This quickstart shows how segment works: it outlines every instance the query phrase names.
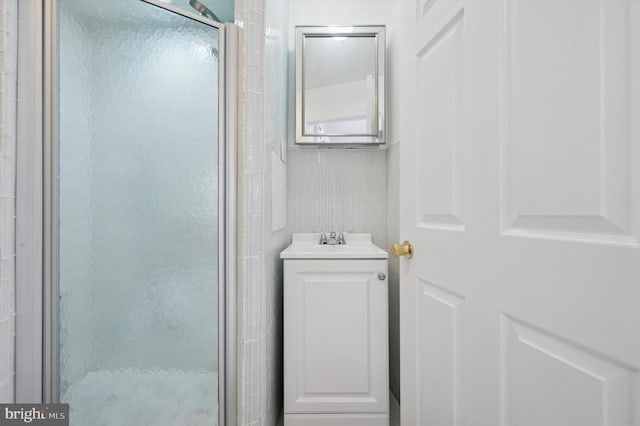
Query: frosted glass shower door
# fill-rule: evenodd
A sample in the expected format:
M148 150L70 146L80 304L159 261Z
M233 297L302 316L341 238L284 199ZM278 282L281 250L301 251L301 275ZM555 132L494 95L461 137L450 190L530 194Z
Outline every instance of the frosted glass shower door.
M219 29L137 0L57 0L57 102L58 116L56 197L57 201L58 385L60 401L70 403L72 425L140 426L145 425L216 425L218 421L218 386L219 148L218 133Z

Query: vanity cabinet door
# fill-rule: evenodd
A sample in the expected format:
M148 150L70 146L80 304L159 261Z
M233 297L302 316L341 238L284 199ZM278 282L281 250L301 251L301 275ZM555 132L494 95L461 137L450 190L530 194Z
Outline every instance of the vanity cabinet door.
M284 315L284 329L285 413L387 413L388 407L387 260L285 260Z

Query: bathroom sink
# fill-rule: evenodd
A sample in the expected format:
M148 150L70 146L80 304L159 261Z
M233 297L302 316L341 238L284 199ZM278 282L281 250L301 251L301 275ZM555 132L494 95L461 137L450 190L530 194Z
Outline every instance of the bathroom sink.
M281 259L384 259L388 258L388 253L373 244L371 240L371 234L365 233L345 233L346 245L319 245L320 233L294 233L292 237L292 244L280 253Z

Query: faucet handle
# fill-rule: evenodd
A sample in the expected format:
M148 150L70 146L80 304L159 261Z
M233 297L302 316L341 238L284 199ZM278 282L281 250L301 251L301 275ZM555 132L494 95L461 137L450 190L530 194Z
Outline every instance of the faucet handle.
M338 237L337 242L338 245L342 245L346 244L346 240L345 239L344 234L345 233L341 232Z
M320 236L319 244L322 245L326 245L328 243L327 236L325 232L322 232Z
M328 242L329 245L336 245L337 243L337 236L335 231L331 231L330 234Z

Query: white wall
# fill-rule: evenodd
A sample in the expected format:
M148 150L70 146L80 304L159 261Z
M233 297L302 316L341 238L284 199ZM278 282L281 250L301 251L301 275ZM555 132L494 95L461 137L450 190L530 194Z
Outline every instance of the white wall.
M15 228L14 224L15 208L16 124L17 44L17 0L0 0L0 48L3 53L0 65L0 134L1 138L0 143L0 403L14 402L15 368L15 330L15 246L14 242Z
M289 39L290 59L294 54L293 27L297 25L386 25L387 37L387 106L388 140L383 150L312 150L299 148L293 144L293 121L290 117L288 180L288 224L290 232L307 232L325 230L371 232L375 243L382 247L400 239L397 208L398 204L399 143L408 136L409 123L417 118L402 99L407 99L412 89L409 63L412 59L410 25L415 19L416 3L408 0L294 0L289 2L289 24L291 31ZM390 384L395 395L399 397L399 309L397 260L391 260L389 272L390 348ZM290 60L290 75L293 76L292 69L294 60ZM294 87L290 78L290 91ZM294 97L290 97L291 108Z

